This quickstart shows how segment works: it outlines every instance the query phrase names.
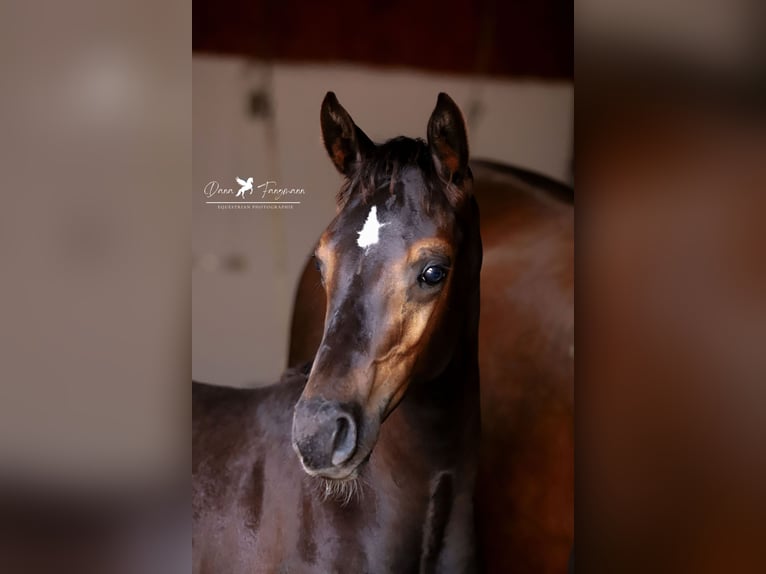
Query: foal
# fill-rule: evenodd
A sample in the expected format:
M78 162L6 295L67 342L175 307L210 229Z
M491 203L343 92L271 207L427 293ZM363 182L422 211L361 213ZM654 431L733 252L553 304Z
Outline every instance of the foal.
M193 556L195 572L225 573L252 572L471 572L476 570L473 527L473 497L480 425L477 351L481 246L477 205L472 196L465 125L459 109L446 94L440 94L427 126L428 142L401 137L377 146L359 129L331 92L322 103L321 124L325 146L335 166L347 178L338 196L338 213L321 237L315 255L327 296L325 332L313 364L300 371L287 371L281 383L266 388L239 390L193 384Z

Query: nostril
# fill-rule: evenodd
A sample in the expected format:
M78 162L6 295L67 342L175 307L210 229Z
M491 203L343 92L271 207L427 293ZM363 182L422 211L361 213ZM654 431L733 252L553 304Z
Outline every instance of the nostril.
M351 458L355 450L356 444L356 429L352 418L346 414L336 419L336 428L333 435L332 446L332 456L331 460L333 465L337 466L342 464Z
M337 419L336 424L336 428L334 440L334 450L340 445L344 443L347 439L348 434L349 430L349 424L347 418L343 417Z

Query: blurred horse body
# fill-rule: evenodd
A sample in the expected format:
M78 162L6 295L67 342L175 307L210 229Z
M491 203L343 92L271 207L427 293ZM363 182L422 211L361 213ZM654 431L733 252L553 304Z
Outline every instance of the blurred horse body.
M481 286L481 310L479 332L482 434L476 497L479 542L487 572L565 573L574 538L574 214L573 191L567 186L531 172L491 162L473 161L474 193L481 210L481 230L484 252ZM293 311L289 358L290 366L312 360L323 334L325 298L316 269L309 261L300 280Z

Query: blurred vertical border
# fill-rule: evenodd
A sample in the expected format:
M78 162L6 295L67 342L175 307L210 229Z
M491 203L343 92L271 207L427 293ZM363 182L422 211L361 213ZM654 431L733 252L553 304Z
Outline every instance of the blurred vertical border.
M188 509L190 325L189 243L191 156L191 5L179 2L6 2L0 9L0 58L3 76L0 94L0 172L3 201L0 214L0 570L4 572L186 572L190 571Z
M764 107L763 3L740 1L605 2L594 0L577 3L576 21L577 333L577 569L586 572L766 572L766 489L766 227L766 138Z

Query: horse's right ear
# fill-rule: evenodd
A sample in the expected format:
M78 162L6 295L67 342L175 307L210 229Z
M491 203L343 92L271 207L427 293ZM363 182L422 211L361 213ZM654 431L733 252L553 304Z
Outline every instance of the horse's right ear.
M356 167L374 148L374 144L354 122L346 110L341 106L333 92L328 92L322 103L320 120L324 145L332 161L340 173L348 177L352 174Z

